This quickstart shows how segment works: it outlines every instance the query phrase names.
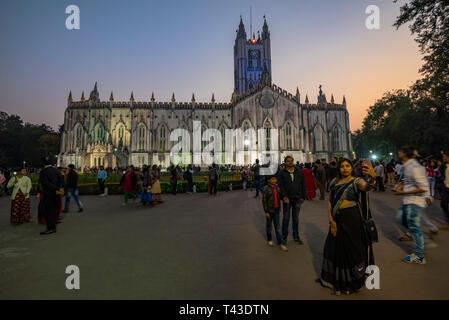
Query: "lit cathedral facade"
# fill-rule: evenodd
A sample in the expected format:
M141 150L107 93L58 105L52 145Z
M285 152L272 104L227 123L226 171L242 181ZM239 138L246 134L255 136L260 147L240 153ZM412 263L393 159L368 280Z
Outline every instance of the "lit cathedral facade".
M334 156L352 157L352 150L349 125L349 117L344 96L342 104L335 104L333 96L328 102L320 86L316 104L310 104L307 96L301 102L299 90L294 94L288 93L271 82L271 58L270 35L266 21L263 26L262 35L256 38L254 34L248 39L243 22L241 19L234 46L234 91L230 102L224 103L216 102L213 94L210 102L197 102L193 94L190 102L177 102L174 93L170 102L157 102L153 93L149 102L135 102L132 92L128 102L115 102L112 92L108 101L100 101L97 83L86 100L83 93L80 101L74 101L70 92L64 119L64 128L58 165L65 166L72 163L78 168L105 166L106 167L123 167L131 164L139 167L145 164L156 164L165 167L170 166L170 150L177 142L170 141L170 134L174 129L183 128L192 133L194 121L201 121L201 133L210 128L218 129L224 138L226 129L270 129L278 129L278 155L280 161L287 155L292 155L297 162L309 162L323 158L328 160ZM240 165L254 163L255 158L260 158L257 141L255 153L226 163ZM202 147L209 143L202 141ZM270 130L266 130L269 140Z

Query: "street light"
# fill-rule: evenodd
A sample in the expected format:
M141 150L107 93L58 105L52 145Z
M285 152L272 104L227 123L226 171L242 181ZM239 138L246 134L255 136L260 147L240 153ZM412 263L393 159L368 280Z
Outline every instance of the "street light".
M374 160L378 159L377 158L377 154L376 156L375 154L370 157Z

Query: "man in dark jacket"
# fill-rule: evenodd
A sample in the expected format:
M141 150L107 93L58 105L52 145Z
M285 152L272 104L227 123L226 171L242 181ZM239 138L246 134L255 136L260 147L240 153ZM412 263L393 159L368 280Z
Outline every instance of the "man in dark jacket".
M280 248L284 251L287 251L287 243L290 215L292 215L292 220L293 236L294 240L300 244L303 244L299 236L299 214L301 205L306 197L306 185L302 170L297 169L294 165L294 158L288 155L285 159L285 164L286 168L281 170L278 175L278 184L282 195L283 203L283 215L282 230L283 242Z
M72 197L73 196L78 206L78 212L82 212L83 210L83 206L79 198L78 194L79 194L77 186L78 179L78 175L73 164L68 165L69 171L67 175L65 189L66 194L65 201L64 213L67 213L69 209L71 196Z
M39 178L39 182L42 186L43 198L43 204L44 208L47 227L46 231L39 233L42 235L46 235L51 234L56 232L56 218L58 211L58 203L60 200L60 195L64 194L63 184L64 184L62 176L56 168L50 164L49 159L45 159L47 164L44 169L40 173Z

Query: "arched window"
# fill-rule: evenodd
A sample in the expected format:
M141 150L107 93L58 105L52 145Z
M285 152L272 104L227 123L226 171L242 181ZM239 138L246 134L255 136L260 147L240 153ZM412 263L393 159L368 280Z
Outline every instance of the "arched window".
M339 151L341 150L341 146L340 142L341 136L340 128L337 126L336 125L332 131L332 147L333 151Z
M266 151L270 151L271 149L271 124L267 118L264 123L263 127L265 131L265 141Z
M145 142L146 130L144 126L142 125L141 124L138 128L138 147L139 151L141 151L145 150Z
M292 150L292 128L290 123L288 122L287 121L285 128L285 146L287 150Z
M116 129L115 135L115 139L117 146L120 142L121 139L124 143L125 137L125 126L123 124L119 124Z
M165 151L166 146L166 142L167 136L166 127L163 125L162 125L159 130L160 146L159 145L160 149L161 152Z
M242 128L244 135L248 129L249 130L251 127L251 126L249 121L245 120L243 124L243 130ZM249 149L249 145L246 143L244 143L244 151L248 151ZM251 138L247 136L246 135L244 139L247 140Z
M321 127L322 126L316 125L313 132L314 136L314 150L317 151L323 151L323 131Z
M95 128L95 140L96 142L104 140L105 132L103 125L100 123L98 123Z
M201 141L201 150L203 151L205 148L209 143L209 141L203 141L203 138ZM204 133L207 129L207 127L203 124L201 127L201 133L203 137Z
M80 124L76 127L75 134L75 148L77 148L81 149L82 147L83 130Z
M222 157L221 162L223 165L226 161L225 157L226 147L226 142L225 137L226 133L226 127L223 125L222 125L219 130L222 138L221 145L222 151Z

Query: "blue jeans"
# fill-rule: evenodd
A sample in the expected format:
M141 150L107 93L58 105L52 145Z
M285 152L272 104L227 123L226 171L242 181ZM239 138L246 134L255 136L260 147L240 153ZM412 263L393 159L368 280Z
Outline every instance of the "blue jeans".
M260 190L261 192L261 184L260 177L256 177L258 178L255 178L254 183L255 181L256 197L260 196L259 195Z
M82 208L82 204L79 198L78 193L78 189L68 188L66 193L65 202L65 210L67 210L69 209L70 201L71 197L73 196L79 208Z
M283 203L283 212L282 233L284 245L287 241L289 228L290 213L292 217L292 221L293 237L295 240L299 239L299 215L301 204L300 199L293 199L289 198L289 203Z
M402 210L402 219L414 240L415 248L415 255L420 258L424 258L424 239L422 231L420 225L420 213L421 209L418 205L412 204L406 204L408 205L403 204L401 208Z
M275 213L270 213L270 218L266 218L266 225L267 241L272 241L272 225L274 224L275 233L276 237L277 243L279 246L282 242L282 237L280 229L280 223L279 219L280 213L279 209L275 209Z

